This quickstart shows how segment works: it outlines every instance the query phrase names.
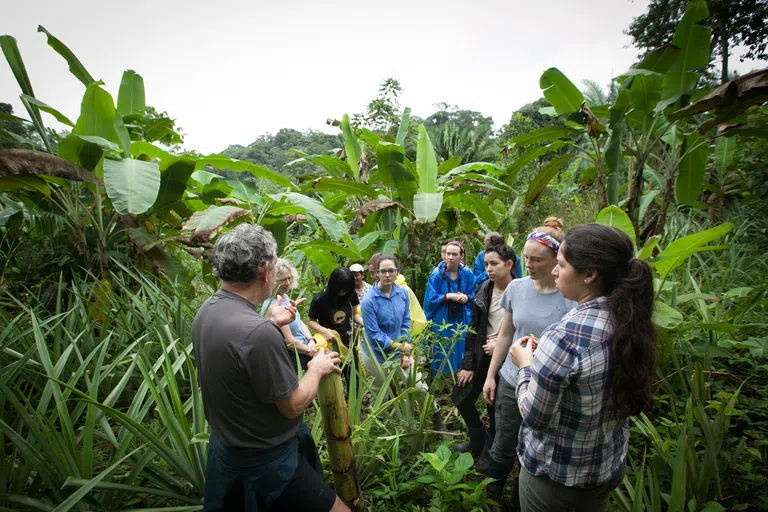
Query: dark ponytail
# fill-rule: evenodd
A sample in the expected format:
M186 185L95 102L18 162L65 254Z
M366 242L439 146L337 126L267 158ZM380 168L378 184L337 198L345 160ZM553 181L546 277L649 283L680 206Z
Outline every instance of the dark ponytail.
M575 227L565 236L563 257L579 272L594 271L602 278L604 293L607 297L614 329L610 352L612 399L617 419L622 420L648 410L652 406L653 398L651 388L654 371L656 350L656 331L652 322L654 299L652 270L646 262L634 258L634 247L630 237L616 228L595 224Z

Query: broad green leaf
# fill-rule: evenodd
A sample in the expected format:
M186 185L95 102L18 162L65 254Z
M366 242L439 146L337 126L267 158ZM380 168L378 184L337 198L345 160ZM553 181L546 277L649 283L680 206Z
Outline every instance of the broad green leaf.
M196 165L196 170L201 170L208 166L221 170L229 169L234 172L247 172L259 179L264 179L272 182L278 185L295 191L298 188L285 176L281 175L262 166L243 160L236 160L217 154L213 154L198 159Z
M356 240L357 250L362 253L364 251L380 238L383 236L392 234L388 231L375 231L367 233Z
M610 205L615 205L619 203L619 191L622 185L622 180L623 176L622 173L616 172L611 172L606 179L606 191L608 200Z
M150 143L145 141L132 141L130 149L130 153L132 157L138 157L142 155L145 155L151 158L163 159L168 158L176 158L166 151L157 147Z
M673 329L680 325L683 321L683 316L679 311L661 301L657 300L654 304L654 309L652 319L654 325L667 329Z
M295 247L305 253L309 251L318 251L331 252L350 259L350 260L354 261L362 259L362 255L357 251L355 247L348 247L342 244L326 240L314 240L312 241L295 245Z
M446 197L445 202L457 208L461 211L466 211L470 212L487 228L492 230L497 228L499 221L496 215L491 208L488 199L478 194L457 194Z
M259 225L271 232L275 239L277 244L277 253L281 255L284 250L287 242L288 232L287 233L288 225L285 219L281 217L273 217L267 216L262 218Z
M259 189L255 182L238 180L226 180L226 182L233 190L230 194L230 196L244 201L250 204L255 204L260 205L264 202L262 197L259 193Z
M420 125L418 130L417 157L416 166L419 183L419 192L426 194L434 194L439 192L437 184L437 174L438 176L436 155L428 134L424 126Z
M131 213L140 215L150 209L157 199L161 181L161 176L158 164L152 162L148 162L128 158L121 160L104 160L104 180L107 193L111 200L116 211L121 214Z
M653 251L661 240L661 235L654 235L646 241L644 246L637 254L636 258L640 260L646 260L652 256L653 256Z
M63 114L54 108L39 100L31 96L22 93L22 97L30 104L34 105L41 110L52 115L55 119L63 124L74 127L74 123L68 118Z
M116 144L101 137L81 135L71 133L58 144L58 156L84 168L93 171L97 166L104 155L109 154L116 156L120 153L120 149Z
M491 174L498 175L505 173L506 168L497 164L482 162L478 162L476 163L469 163L455 167L439 177L438 181L441 185L451 181L456 176L461 176L467 174L481 172L487 172Z
M67 61L71 73L87 87L96 81L88 72L83 65L70 49L59 40L51 34L42 26L38 26L38 30L36 31L46 33L48 45L52 48Z
M23 94L27 96L34 97L34 92L29 78L15 38L3 34L0 38L0 46L5 56L7 62L16 79ZM26 101L22 98L22 102L27 110L34 125L42 139L48 153L54 153L53 148L42 120L39 109L35 106Z
M143 78L133 70L126 70L123 74L118 95L117 109L123 116L136 115L143 115L146 109L145 98L145 91Z
M406 107L402 113L395 141L395 143L402 146L404 142L407 135L410 123L410 115L411 111L410 107Z
M442 208L443 200L443 192L433 193L429 193L419 192L413 196L413 209L417 219L427 222L434 222L434 221Z
M370 147L375 148L381 141L381 137L375 133L366 128L361 128L360 130L359 139L363 141L364 143L369 145Z
M351 169L347 162L344 161L337 157L328 155L312 155L300 158L287 163L284 167L289 167L302 162L309 162L318 165L327 171L332 176L337 178L350 177L352 176Z
M630 105L640 112L648 113L653 112L657 105L661 99L662 77L659 75L641 75L633 77L631 84L627 89L627 97Z
M345 114L341 121L342 137L344 141L344 147L346 156L346 160L352 172L352 176L355 181L359 181L359 163L362 153L358 140L355 136L349 120L349 116Z
M526 205L531 205L537 200L548 184L557 174L563 166L565 166L572 156L566 154L555 158L541 168L530 183L525 195L525 201Z
M637 69L646 70L661 74L666 73L669 69L680 57L681 53L681 49L673 44L668 44L648 52L643 58L635 67Z
M206 210L195 212L187 221L183 227L184 230L192 231L197 234L202 233L210 234L216 232L220 229L241 216L248 215L249 211L238 207L226 205L228 206L209 206Z
M691 0L686 5L685 13L677 27L671 43L680 48L681 52L678 58L670 67L663 80L663 98L671 102L694 88L700 76L695 70L703 70L708 66L710 54L711 29L698 24L709 16L709 11L705 0Z
M693 254L702 250L706 250L705 245L712 241L725 235L733 228L733 224L723 224L713 228L677 239L671 243L654 258L651 262L652 266L655 268L662 278L666 278L670 271L679 266Z
M80 135L101 137L120 146L124 142L118 134L116 123L116 112L111 95L102 89L99 84L92 84L87 88L82 101L81 108L81 112L74 129L72 133Z
M338 263L335 257L332 253L323 251L313 250L305 250L307 251L302 251L310 261L312 261L325 276L329 276L335 269L339 267Z
M605 208L599 213L595 219L595 223L614 227L624 232L632 239L634 244L636 241L636 235L631 220L625 212L616 206L612 205Z
M734 155L736 142L735 138L729 138L723 137L719 139L717 143L715 156L716 168L720 176L726 176L729 166L732 161Z
M549 126L547 127L539 128L517 136L509 140L507 144L513 144L517 147L523 147L535 143L553 141L572 135L582 134L583 130L576 129L566 126Z
M460 165L461 161L461 155L455 155L450 158L442 162L438 167L438 174L442 175L451 171L455 169Z
M404 163L404 154L403 147L399 145L381 142L376 149L376 154L378 165L378 173L384 186L395 189L400 201L406 208L413 209L413 198L418 188L417 178L407 168Z
M706 141L698 132L694 133L686 137L683 147L684 155L680 163L677 179L675 185L675 195L678 202L687 205L692 205L697 201L702 190L706 171L706 166L709 153L709 147Z
M290 192L271 195L269 197L278 202L284 199L294 205L303 209L310 215L317 219L331 239L337 241L341 240L346 230L346 224L341 220L332 212L326 209L320 202L316 200L298 193Z
M622 121L614 125L608 145L605 152L605 161L611 172L617 174L623 171L624 167L624 161L622 149L622 141L625 125Z
M304 193L316 191L323 192L344 192L352 196L375 199L379 197L376 189L371 186L364 183L341 178L329 178L325 177L314 180L303 188Z
M10 175L6 176L0 177L0 191L25 189L38 191L46 196L50 196L50 187L44 179L40 177L32 175Z
M657 195L659 194L659 190L652 190L642 195L640 199L640 205L639 209L638 222L641 222L644 218L648 208L652 203Z
M569 114L578 111L584 101L583 93L558 69L553 67L545 71L540 78L540 86L546 99L551 103L558 115Z
M154 212L159 212L181 200L187 187L187 182L194 170L195 161L188 157L181 157L168 160L163 160L160 167L161 173L161 180L157 198L153 206Z
M549 152L558 150L565 144L558 141L543 147L538 147L530 150L526 153L522 155L506 168L506 176L503 181L508 185L512 185L516 179L520 171L525 165Z
M623 120L627 110L629 107L629 102L628 91L624 85L620 89L616 99L610 109L609 127L614 128L616 124Z

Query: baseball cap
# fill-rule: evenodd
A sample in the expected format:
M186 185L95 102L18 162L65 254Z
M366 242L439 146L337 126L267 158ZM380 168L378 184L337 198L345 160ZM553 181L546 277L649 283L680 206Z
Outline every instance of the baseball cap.
M357 263L356 263L352 265L348 268L353 272L364 272L365 269L364 268L361 264Z

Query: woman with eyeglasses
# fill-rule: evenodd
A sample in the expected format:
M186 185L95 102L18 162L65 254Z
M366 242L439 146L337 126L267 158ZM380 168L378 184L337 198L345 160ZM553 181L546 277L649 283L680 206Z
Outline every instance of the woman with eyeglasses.
M293 323L281 327L287 346L298 354L302 368L306 370L307 364L316 353L315 341L313 340L309 330L302 320L297 310ZM297 287L298 281L298 274L295 268L287 261L281 258L275 264L277 293L284 301L279 305L284 306L292 304L288 293ZM268 318L273 305L273 299L269 298L262 304L261 315Z
M424 299L424 308L427 319L432 322L432 331L438 334L444 341L435 344L432 356L432 376L442 373L454 373L458 371L460 362L464 354L466 330L456 336L456 331L471 324L471 304L475 291L473 273L461 263L464 253L463 245L457 241L449 241L445 247L445 259L434 269L429 278ZM455 345L451 345L455 339Z
M410 310L410 299L407 291L395 283L399 270L399 262L393 255L383 254L378 259L377 279L372 288L363 299L362 311L366 341L363 347L362 361L368 375L373 376L372 390L375 396L385 382L388 372L382 365L389 360L397 360L405 382L407 378L406 372L414 362L410 354L413 348L410 336L411 323ZM422 383L418 388L425 392L425 387ZM420 381L418 373L416 382Z

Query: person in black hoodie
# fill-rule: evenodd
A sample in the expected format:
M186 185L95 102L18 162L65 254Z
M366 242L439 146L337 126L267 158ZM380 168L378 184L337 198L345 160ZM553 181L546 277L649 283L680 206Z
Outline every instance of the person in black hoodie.
M476 401L482 393L492 355L504 312L500 305L501 298L507 286L514 278L514 270L517 258L513 249L505 244L504 240L498 233L485 251L484 262L489 279L482 284L476 293L473 304L471 329L466 338L465 353L457 377L457 384L452 393L452 399L468 428L469 442L455 444L454 449L461 452L471 452L475 460L475 468L482 472L488 465L487 453L490 448L495 431L495 411L493 406L488 405L489 428L485 427L476 408Z

